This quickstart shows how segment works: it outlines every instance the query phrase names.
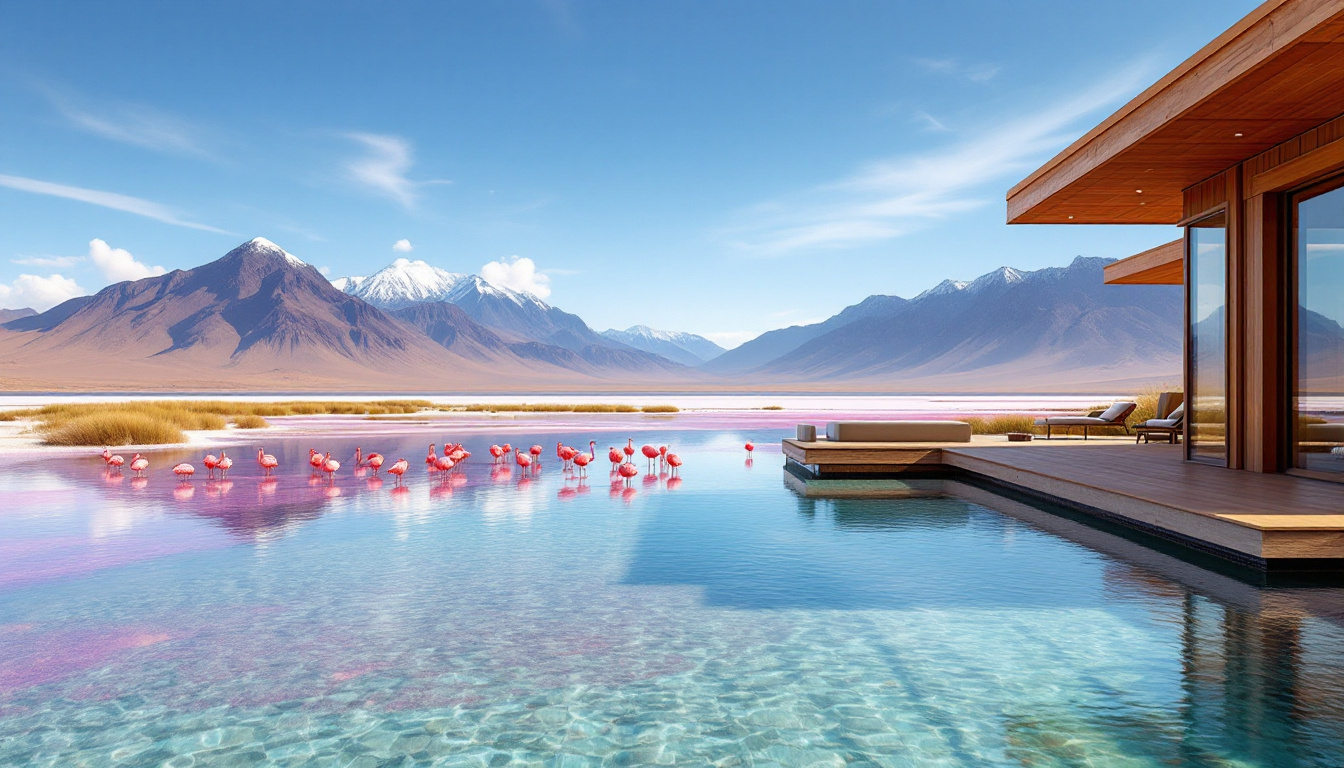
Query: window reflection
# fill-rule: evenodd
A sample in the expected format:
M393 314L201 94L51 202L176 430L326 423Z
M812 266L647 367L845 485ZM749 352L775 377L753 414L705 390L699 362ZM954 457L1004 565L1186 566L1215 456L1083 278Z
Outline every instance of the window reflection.
M1299 201L1297 208L1297 258L1298 286L1295 419L1296 463L1299 468L1344 474L1344 307L1344 187Z
M1188 228L1189 280L1189 314L1190 394L1187 400L1188 439L1187 448L1189 458L1226 464L1226 343L1227 243L1225 214L1216 214L1193 224Z

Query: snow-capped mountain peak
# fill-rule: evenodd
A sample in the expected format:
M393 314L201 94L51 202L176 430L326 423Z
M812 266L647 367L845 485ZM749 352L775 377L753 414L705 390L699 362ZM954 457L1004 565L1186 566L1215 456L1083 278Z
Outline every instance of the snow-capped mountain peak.
M452 303L460 304L474 296L492 297L509 301L519 306L534 306L544 311L551 307L547 304L533 295L516 291L493 284L481 277L473 274L464 276L443 299Z
M707 339L695 334L660 330L644 325L635 325L623 331L612 329L602 332L602 336L638 349L660 355L687 365L698 365L722 354L725 350Z
M348 294L356 296L380 308L395 309L419 302L447 300L448 295L469 276L440 269L420 260L413 261L405 258L398 258L386 267L367 277L345 277L332 282L334 286Z
M289 263L295 266L307 266L307 264L274 243L262 237L257 237L240 247L251 252L268 252L281 256Z
M1004 266L983 275L971 281L944 280L936 286L918 295L915 300L933 296L963 293L971 295L996 285L1009 286L1023 281L1027 273L1010 267Z
M349 276L332 280L331 283L337 290L348 293L367 279L367 276Z
M966 281L959 281L946 279L937 285L919 294L914 300L917 300L932 296L946 295L959 293L965 290L971 284Z

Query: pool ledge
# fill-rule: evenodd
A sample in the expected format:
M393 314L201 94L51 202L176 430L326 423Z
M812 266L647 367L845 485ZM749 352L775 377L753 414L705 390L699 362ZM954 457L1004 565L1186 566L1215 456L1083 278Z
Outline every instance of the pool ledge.
M811 496L884 496L877 481L898 482L933 473L966 473L1239 562L1268 570L1290 569L1325 570L1344 569L1344 504L1337 485L1298 477L1237 472L1183 461L1179 446L1135 444L1129 440L1043 441L1021 444L981 437L971 443L884 444L783 441L782 449L790 468ZM851 489L842 481L857 481Z

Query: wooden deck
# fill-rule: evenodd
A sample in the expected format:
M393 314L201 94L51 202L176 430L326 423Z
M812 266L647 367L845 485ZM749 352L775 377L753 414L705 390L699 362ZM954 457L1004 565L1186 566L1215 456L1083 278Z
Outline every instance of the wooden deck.
M878 479L907 477L927 472L967 473L1047 498L1235 560L1262 567L1336 563L1344 569L1344 486L1289 476L1243 472L1184 462L1180 446L1157 444L1136 445L1129 439L1060 440L1010 444L1002 438L980 438L969 444L854 444L784 441L784 454L822 495L828 486L840 488L845 478L859 478L853 495L880 495Z

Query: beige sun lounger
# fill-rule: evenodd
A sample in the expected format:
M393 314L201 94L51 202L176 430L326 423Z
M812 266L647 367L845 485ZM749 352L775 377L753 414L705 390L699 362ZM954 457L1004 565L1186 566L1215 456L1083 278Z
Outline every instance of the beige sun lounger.
M831 422L826 425L826 437L829 442L873 442L877 443L894 442L970 442L972 433L970 424L957 421L932 421L895 420L891 421L853 421Z
M1045 426L1047 440L1051 437L1052 427L1070 427L1079 426L1083 427L1084 440L1088 438L1089 429L1121 427L1129 434L1129 429L1126 420L1138 405L1133 402L1120 401L1115 403L1106 410L1086 415L1054 417L1042 417L1035 420L1036 426Z

